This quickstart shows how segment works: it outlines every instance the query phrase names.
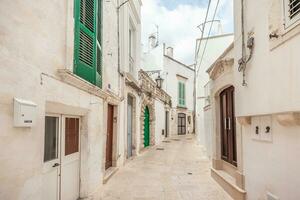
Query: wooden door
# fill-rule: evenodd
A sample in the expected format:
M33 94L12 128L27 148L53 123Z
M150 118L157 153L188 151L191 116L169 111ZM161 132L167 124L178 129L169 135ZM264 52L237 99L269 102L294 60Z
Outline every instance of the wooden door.
M112 105L108 105L107 122L107 132L106 149L106 158L105 169L112 167L113 153L113 123L114 107Z
M169 133L169 111L166 111L165 118L165 137L168 137Z
M186 133L186 114L182 113L179 113L178 116L178 135L185 135Z
M226 89L220 94L220 109L221 113L220 117L221 127L221 145L222 159L233 165L237 166L236 145L236 128L234 104L234 87L230 87Z
M150 146L150 116L149 109L150 108L146 107L144 113L144 147L146 147Z
M79 187L80 145L79 129L80 125L80 121L78 117L68 117L61 115L47 115L45 118L45 128L44 151L43 181L42 190L43 199L48 200L64 200L79 199Z

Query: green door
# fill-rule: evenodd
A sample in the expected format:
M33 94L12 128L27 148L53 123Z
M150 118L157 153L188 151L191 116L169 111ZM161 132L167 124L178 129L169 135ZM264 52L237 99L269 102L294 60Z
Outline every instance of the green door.
M150 144L150 122L149 124L150 120L150 115L148 107L145 108L144 117L144 147L148 147Z

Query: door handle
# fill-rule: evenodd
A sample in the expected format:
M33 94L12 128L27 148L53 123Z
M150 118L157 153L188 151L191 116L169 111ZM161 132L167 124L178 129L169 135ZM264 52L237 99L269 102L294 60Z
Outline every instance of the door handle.
M52 167L58 167L60 164L59 163L55 163Z
M232 118L228 117L228 130L231 130L231 119Z

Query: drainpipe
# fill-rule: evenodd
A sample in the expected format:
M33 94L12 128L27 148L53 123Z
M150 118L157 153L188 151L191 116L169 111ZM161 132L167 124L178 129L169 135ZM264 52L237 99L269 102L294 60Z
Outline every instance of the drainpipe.
M196 134L196 113L197 105L196 107L197 101L196 103L197 99L196 88L197 83L196 78L196 62L194 65L194 82L193 97L193 102L194 100L193 105L194 105L193 108L193 133Z
M120 54L121 50L120 43L120 10L124 5L130 1L131 0L127 0L120 4L120 0L118 0L117 3L117 28L118 46L118 65L119 83L119 89L121 90L120 93L123 91L124 93L124 90L120 89L120 79L123 78L122 87L126 88L125 87L126 82L125 84L124 72L121 71ZM124 104L123 114L124 112L123 121L123 128L125 128L127 113L125 112L126 108L125 102ZM126 147L126 142L127 128L124 132L124 148ZM127 150L123 149L124 151L124 160L126 156L126 151ZM125 100L125 96L123 93L122 102ZM121 156L119 151L118 152L118 158ZM119 147L117 148L119 149ZM123 162L122 164L124 164Z

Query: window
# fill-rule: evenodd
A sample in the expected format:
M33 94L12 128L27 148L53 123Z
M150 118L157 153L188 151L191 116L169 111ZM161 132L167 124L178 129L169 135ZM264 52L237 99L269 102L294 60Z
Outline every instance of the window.
M285 0L285 26L287 27L293 24L300 19L300 0Z
M178 85L178 105L181 106L185 106L185 83L181 82L179 82Z
M300 0L289 0L289 16L291 19L298 15L300 11Z
M134 74L135 70L135 51L134 53L135 47L135 32L133 27L130 23L129 34L129 72L132 74Z
M58 117L54 117L46 116L45 119L45 130L44 149L44 162L50 161L55 159L58 158L58 138L59 122L58 124L59 119Z
M74 56L74 73L91 83L100 87L102 87L102 31L102 0L75 0L75 33Z

